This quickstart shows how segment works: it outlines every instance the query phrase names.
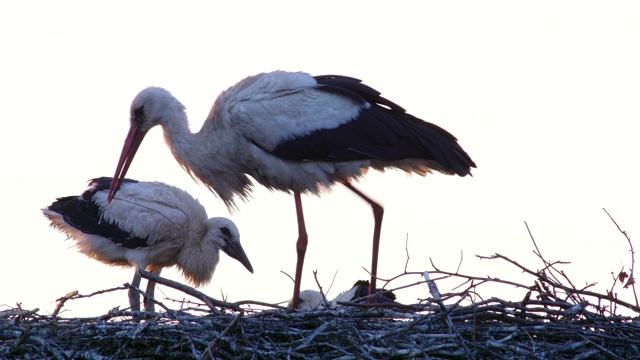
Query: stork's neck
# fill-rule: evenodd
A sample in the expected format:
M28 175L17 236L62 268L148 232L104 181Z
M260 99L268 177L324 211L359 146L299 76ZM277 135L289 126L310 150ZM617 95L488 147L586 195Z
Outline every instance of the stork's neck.
M236 194L243 198L248 196L249 180L239 167L238 161L233 157L237 154L233 138L222 129L217 128L211 119L207 120L198 133L192 133L188 125L186 114L183 112L163 121L165 140L176 159L182 167L220 197L230 209L234 207L234 198Z
M206 141L203 137L202 130L198 133L194 133L190 130L186 116L183 112L182 116L177 116L172 120L170 119L163 124L165 141L179 164L194 177L206 184L205 174L209 172L208 168L216 166L217 151L215 147L207 146ZM208 141L215 141L212 138Z
M205 244L207 239L197 239L193 238L188 240L192 244L185 244L178 257L177 262L179 266L183 271L183 275L193 284L197 287L207 284L211 279L219 260L219 250L211 251Z
M163 128L165 141L169 147L172 153L181 166L187 170L191 171L192 166L198 162L197 159L200 155L195 144L197 135L190 130L186 114L182 111L164 118L161 124Z

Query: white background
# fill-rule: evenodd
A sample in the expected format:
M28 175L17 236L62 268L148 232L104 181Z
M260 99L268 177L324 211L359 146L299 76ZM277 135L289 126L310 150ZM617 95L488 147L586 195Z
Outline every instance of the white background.
M478 260L475 255L503 254L535 270L541 268L523 221L528 222L545 258L572 262L562 268L577 286L598 281L592 290L604 293L612 284L611 273L632 266L627 243L601 208L605 207L636 242L640 216L638 121L640 117L640 6L631 1L502 1L390 2L385 1L323 2L316 7L295 2L237 2L235 6L147 1L132 2L116 1L100 7L65 1L52 4L36 2L0 5L0 137L1 164L0 310L21 303L23 308L52 312L57 298L74 289L85 294L131 282L132 270L107 267L75 251L72 241L51 228L39 210L61 196L80 194L90 178L113 175L128 126L129 104L138 91L150 85L165 86L187 106L192 130L198 131L218 93L250 74L278 69L354 76L419 117L452 131L477 164L472 177L460 178L437 174L423 178L397 172L371 173L357 186L385 206L379 273L385 279L402 273L406 261L405 242L408 238L409 271L432 270L429 259L444 270L454 271L463 255L461 273L533 283L515 268L498 261ZM253 199L232 215L212 193L190 179L171 156L158 127L148 134L127 176L135 179L163 181L186 189L204 204L210 216L229 216L237 223L256 274L249 274L240 264L223 255L212 283L200 289L215 298L277 302L289 300L293 284L281 271L294 274L297 231L292 195L272 193L256 184ZM373 221L368 205L339 185L321 198L303 197L310 239L302 288L316 288L312 270L316 270L326 291L337 272L330 298L349 288L354 281L367 278ZM65 316L101 315L112 307L129 305L124 291L67 303ZM525 291L504 286L480 286L482 296L520 300ZM397 292L401 302L412 303L430 295L425 285ZM389 287L422 280L415 274L393 283ZM633 302L632 292L618 288L620 297ZM183 281L173 269L162 274ZM441 282L441 291L449 291L453 283ZM184 297L161 288L172 299Z

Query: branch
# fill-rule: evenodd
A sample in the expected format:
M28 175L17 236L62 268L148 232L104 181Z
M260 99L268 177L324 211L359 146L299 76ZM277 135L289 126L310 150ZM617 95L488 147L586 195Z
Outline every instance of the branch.
M623 287L626 288L629 286L631 286L634 294L636 306L639 305L637 292L636 292L634 272L635 262L635 253L632 242L626 231L622 230L615 220L613 218L605 208L602 208L616 226L620 233L624 235L629 245L631 254L631 266L629 278Z
M232 309L236 311L242 311L242 309L236 304L217 300L210 297L199 291L198 291L191 287L172 280L167 279L143 270L139 270L142 277L160 284L176 289L201 300L212 310L217 310L215 306Z
M504 256L497 253L490 257L484 257L490 259L500 258L516 266L521 269L521 270L534 276L542 282L561 289L568 293L574 293L582 295L590 296L598 298L608 299L619 305L621 305L629 308L636 312L640 312L640 307L618 299L610 299L612 298L601 294L589 291L583 290L579 290L575 288L571 288L551 280L543 274L534 272L514 261L505 256Z

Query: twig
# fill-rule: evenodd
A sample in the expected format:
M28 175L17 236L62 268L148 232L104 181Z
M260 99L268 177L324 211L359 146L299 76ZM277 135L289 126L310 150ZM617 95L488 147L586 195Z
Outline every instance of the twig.
M86 295L81 294L76 290L68 293L64 296L56 300L57 304L53 312L52 311L52 316L57 316L60 312L65 303L69 300L79 299L84 298L89 298L97 295L120 290L123 290L127 288L126 286L121 286L123 287L119 287L102 290L96 291Z
M233 310L237 311L241 311L241 309L238 305L221 301L214 299L191 287L159 276L144 270L139 270L141 276L147 279L163 285L168 286L192 296L202 301L212 310L217 310L215 306L233 309Z
M543 262L544 266L543 270L540 272L544 272L549 269L552 269L561 274L565 280L570 281L568 277L561 271L556 270L555 267L556 264L568 264L569 262L558 261L552 262L544 258L538 246L526 221L524 221L525 226L532 241L536 250L534 252L539 259ZM560 281L552 271L550 274L554 279L558 284ZM573 287L573 284L569 284Z
M327 293L329 293L333 287L335 280L337 276L337 271L338 273L337 269L334 273L332 280L329 286L329 290L328 288Z
M227 336L231 333L238 323L240 319L244 314L244 311L241 310L234 318L231 322L220 335L220 337L213 340L206 348L202 357L202 360L214 359L212 352L219 344L221 338Z
M573 288L567 287L559 283L553 281L547 277L526 268L515 261L510 259L507 257L496 253L496 254L490 257L482 257L489 259L499 258L511 263L519 268L525 272L538 278L542 282L549 284L554 287L561 289L569 293L575 293L594 297L599 298L607 298L606 296L593 292L584 290L580 290ZM636 312L640 312L640 307L618 299L612 299L616 304L624 306Z
M292 276L287 273L286 272L281 270L280 272L285 275L293 282L295 281Z
M616 359L623 360L623 358L619 356L618 356L607 349L592 341L581 334L577 334L591 345L601 352L601 355L605 355L610 358Z
M424 271L423 275L428 285L429 290L437 304L440 306L443 319L449 328L451 333L455 334L464 350L467 357L471 359L475 359L475 355L470 352L466 344L466 342L458 330L454 325L450 317L441 295L435 282L436 281L431 280L428 272Z
M464 278L470 280L474 280L490 282L496 282L504 284L522 288L529 289L529 286L524 285L519 283L507 280L503 280L499 278L491 277L483 277L463 274L455 272L449 272L436 267L432 259L430 259L431 264L436 271L432 271L431 273L437 273L449 276ZM489 257L478 255L475 256L481 259L492 259L492 257Z
M76 290L73 291L66 294L66 295L59 299L58 298L56 306L52 314L53 317L57 316L62 308L66 302L66 301L75 297L80 293Z
M329 303L327 300L326 294L325 294L323 289L318 279L317 272L317 270L313 270L314 279L321 295L322 297L322 303L317 305L318 308L321 304L325 306ZM334 277L335 279L335 275L334 273Z
M632 242L627 232L621 229L617 223L605 208L602 208L608 216L615 225L620 233L624 235L627 240L629 244L631 255L631 265L629 278L623 287L625 288L631 285L633 292L636 306L640 306L639 304L637 292L636 292L634 271L635 265L635 253Z
M408 241L409 237L407 232L405 240L405 247L406 259L404 269L404 273L407 273L408 264L409 264L410 257L408 249Z

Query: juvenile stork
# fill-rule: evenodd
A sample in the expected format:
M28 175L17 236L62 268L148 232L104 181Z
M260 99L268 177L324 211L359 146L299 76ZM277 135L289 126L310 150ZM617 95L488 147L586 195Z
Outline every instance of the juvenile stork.
M144 89L133 100L130 113L130 126L109 192L109 200L115 195L146 133L159 124L164 130L164 137L174 156L184 169L218 195L230 209L235 208L237 199L247 200L251 190L251 177L269 189L293 193L298 221L297 261L293 297L295 306L299 295L303 263L308 240L304 220L301 199L301 193L319 194L320 190L340 182L373 206L374 227L370 290L375 290L379 242L383 211L382 207L351 185L350 181L363 176L369 167L383 172L388 167L424 175L434 170L449 175L467 176L475 164L450 133L439 127L408 114L402 107L380 96L379 92L354 78L334 75L314 76L300 72L275 71L248 77L220 94L200 131L194 134L190 131L184 106L165 89L154 87Z
M92 258L107 264L136 268L132 286L139 288L141 277L137 269L142 269L158 275L164 267L177 266L188 281L197 287L207 284L211 279L219 259L219 249L237 260L253 273L253 268L240 243L238 228L231 220L221 217L208 218L204 207L184 190L159 182L141 182L123 178L120 190L107 207L107 197L112 178L103 177L91 180L88 189L79 196L62 197L41 210L53 226L76 241L79 251ZM144 303L145 310L154 311L153 297L156 283L149 280ZM139 293L132 288L128 291L131 310L138 312L140 303Z
M360 280L355 283L351 289L340 293L334 300L329 300L324 297L321 292L314 290L304 290L300 292L297 306L295 308L299 310L313 310L334 309L342 306L342 303L346 303L357 302L361 299L371 296L371 298L367 299L369 304L380 303L385 304L392 303L396 300L396 296L392 291L380 289L376 289L376 294L370 295L369 290L370 283L366 280ZM293 298L288 303L288 307L293 307Z

